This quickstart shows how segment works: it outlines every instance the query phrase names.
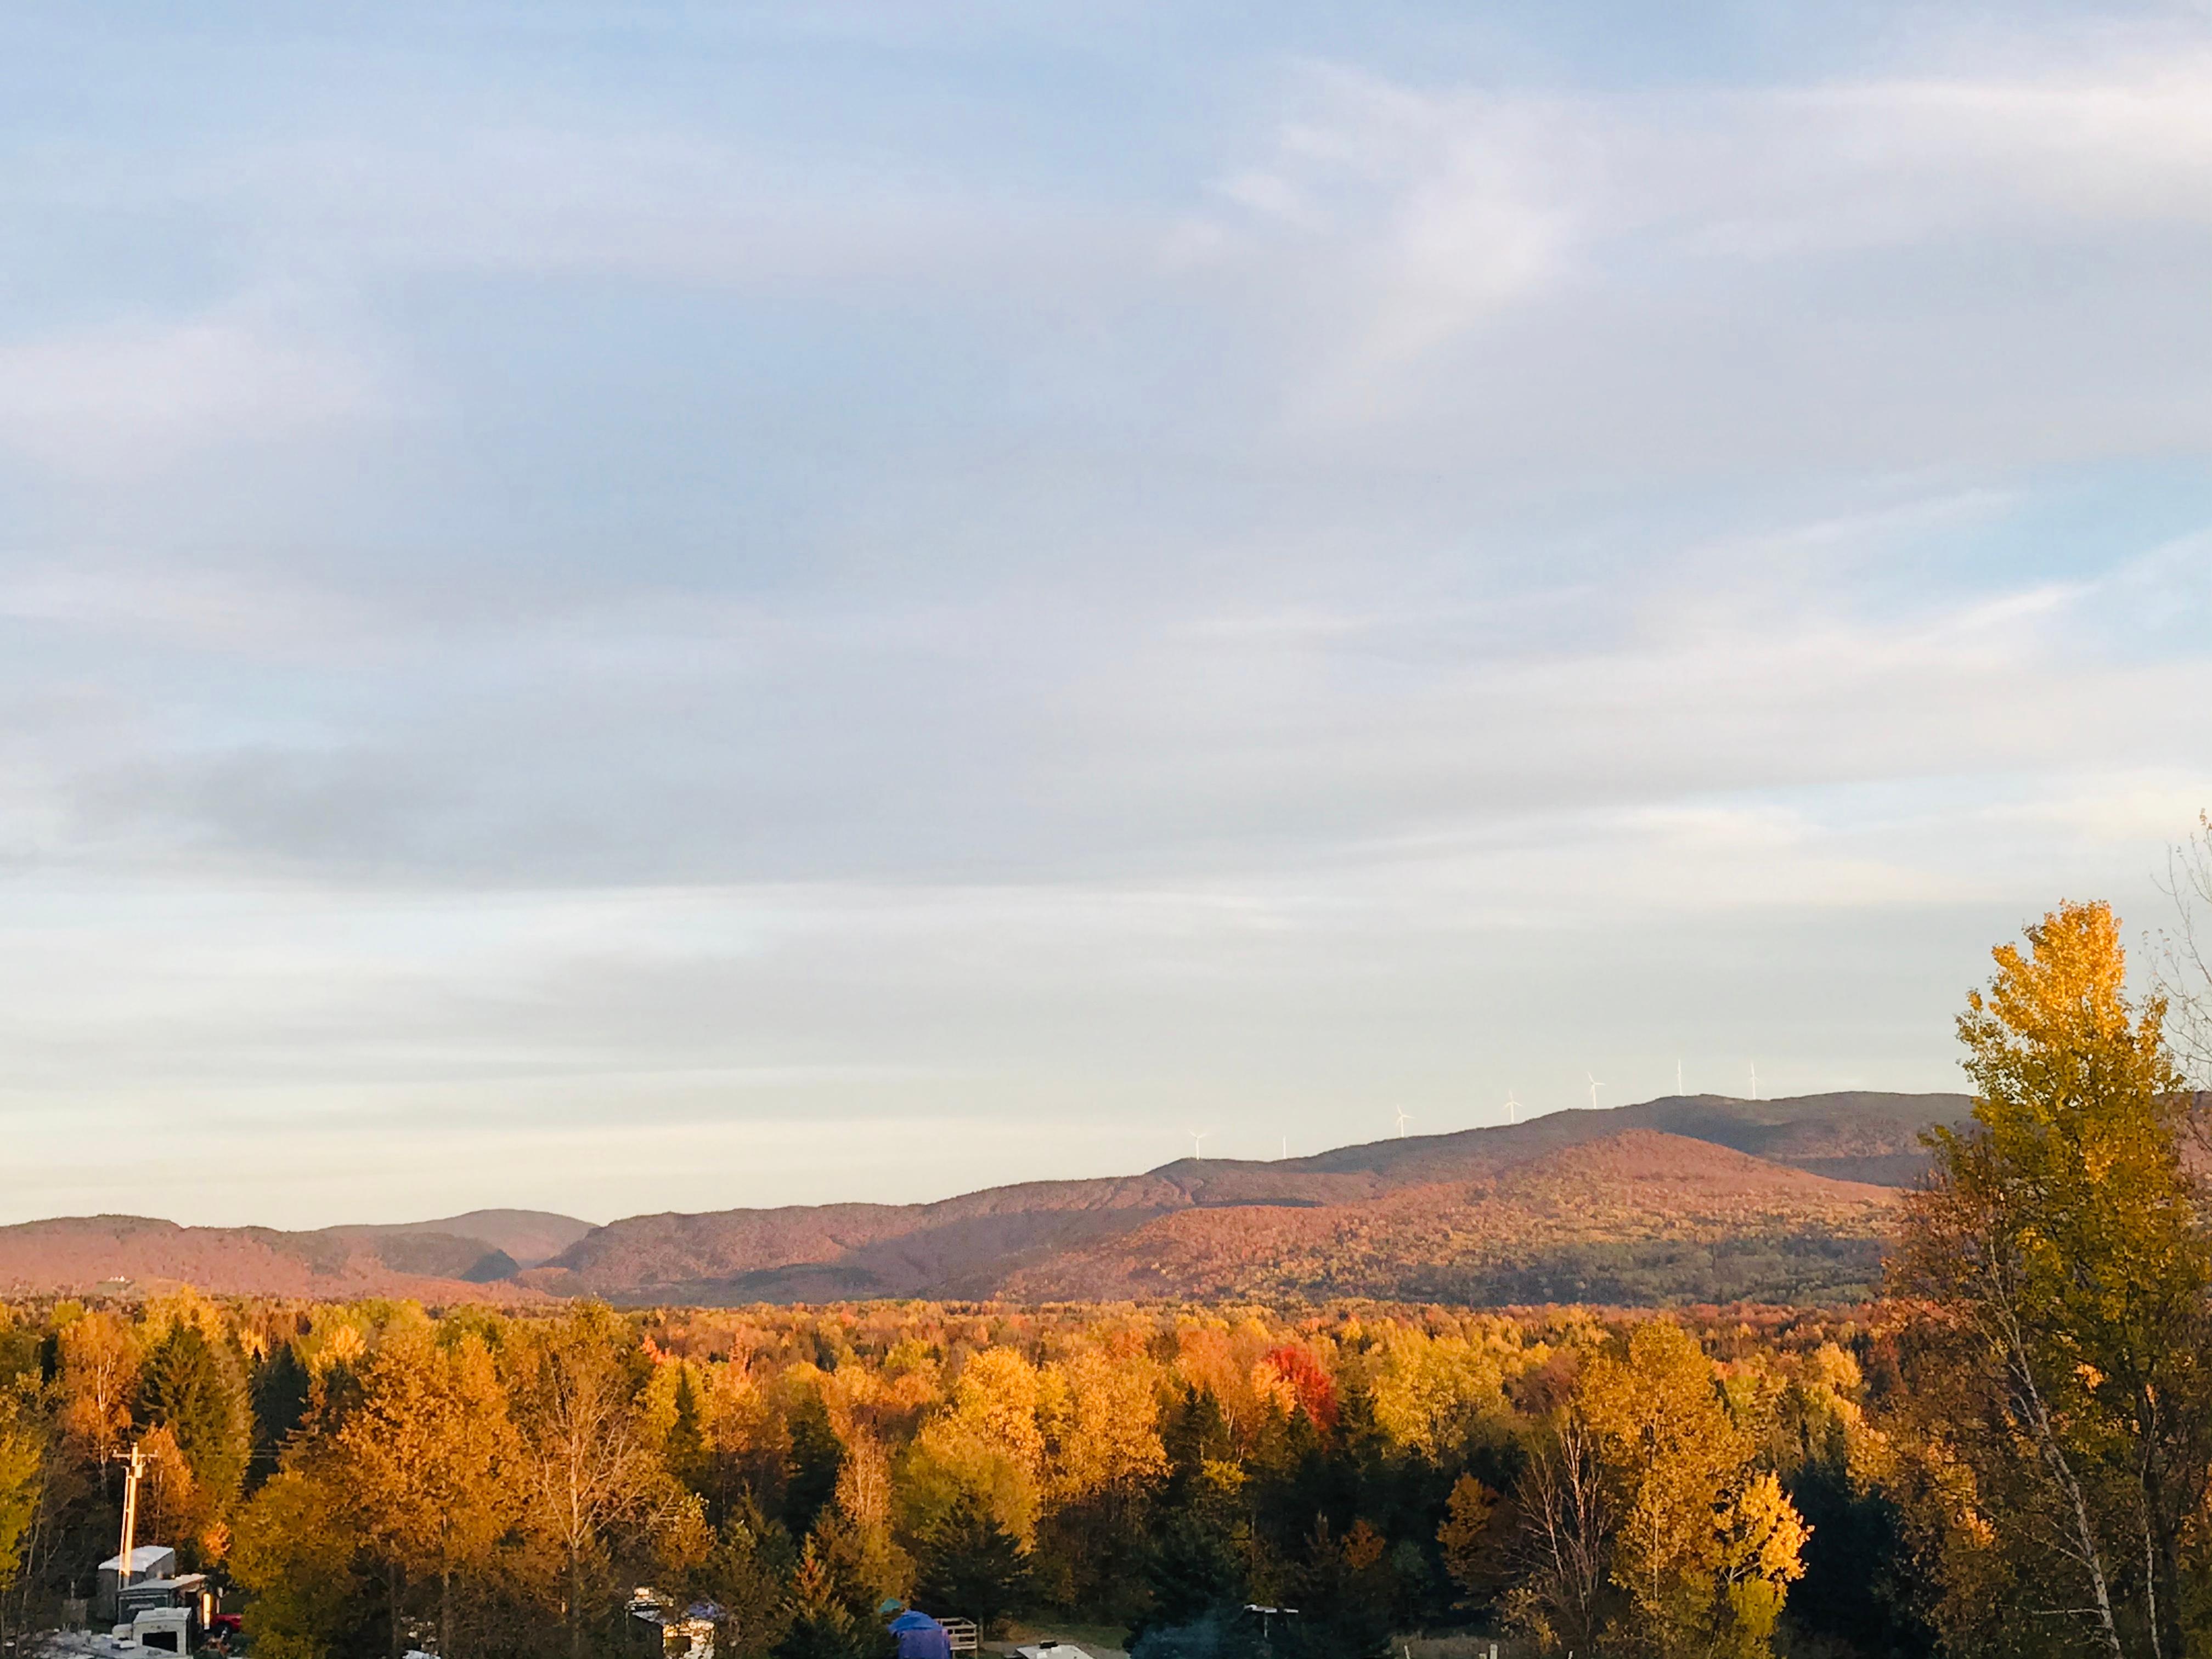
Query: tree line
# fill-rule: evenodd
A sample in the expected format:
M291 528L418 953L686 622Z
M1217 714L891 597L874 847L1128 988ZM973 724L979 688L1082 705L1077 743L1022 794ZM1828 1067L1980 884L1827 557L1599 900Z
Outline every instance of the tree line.
M2192 1097L2166 1040L2165 1001L2129 994L2118 923L2103 906L2066 905L2006 948L1960 1022L1978 1103L1969 1127L1933 1136L1931 1176L1903 1201L1882 1299L1832 1310L1704 1308L1643 1316L1580 1309L1051 1307L902 1304L744 1310L485 1308L212 1299L185 1291L135 1304L17 1304L0 1333L0 1607L12 1634L52 1623L115 1547L122 1453L143 1455L138 1533L233 1587L264 1659L370 1659L422 1647L458 1659L644 1653L658 1640L625 1611L637 1586L714 1621L719 1656L811 1659L882 1655L886 1601L998 1625L1049 1614L1131 1627L1139 1659L1246 1652L1379 1656L1398 1632L1465 1628L1601 1659L1758 1659L1782 1650L1875 1656L2095 1655L2181 1659L2212 1646L2212 1261ZM1248 1606L1298 1609L1261 1631Z

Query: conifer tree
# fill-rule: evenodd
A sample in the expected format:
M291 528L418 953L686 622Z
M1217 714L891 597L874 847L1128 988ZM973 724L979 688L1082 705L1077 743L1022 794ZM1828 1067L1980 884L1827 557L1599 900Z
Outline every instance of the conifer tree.
M288 1438L299 1428L307 1412L313 1379L291 1341L280 1340L254 1372L250 1392L252 1426L252 1475L263 1480L274 1472Z
M702 1413L697 1390L694 1387L690 1365L678 1366L672 1422L665 1440L663 1455L671 1474L690 1490L702 1491L708 1476L708 1448L702 1425Z
M721 1610L717 1629L718 1651L748 1656L767 1654L781 1640L793 1616L785 1592L798 1559L787 1530L764 1516L749 1496L733 1507L701 1569L696 1587Z
M921 1539L915 1597L922 1606L944 1615L969 1618L986 1632L995 1633L1025 1598L1030 1574L1027 1551L1001 1523L988 1502L975 1493L963 1493Z
M794 1571L787 1606L787 1626L773 1650L776 1659L879 1659L891 1646L884 1630L853 1610L841 1594L833 1571L811 1537Z
M1384 1540L1367 1521L1358 1520L1340 1540L1334 1534L1325 1516L1316 1516L1288 1588L1300 1612L1295 1627L1297 1653L1334 1659L1378 1659L1389 1650L1391 1595Z
M228 1344L210 1340L196 1322L177 1320L147 1354L139 1378L137 1414L143 1420L167 1429L186 1463L210 1516L218 1519L237 1498L252 1452L251 1420L240 1367Z
M826 1405L818 1389L803 1389L790 1420L789 1472L786 1486L785 1522L795 1535L807 1535L835 1498L845 1456L844 1449L830 1419Z

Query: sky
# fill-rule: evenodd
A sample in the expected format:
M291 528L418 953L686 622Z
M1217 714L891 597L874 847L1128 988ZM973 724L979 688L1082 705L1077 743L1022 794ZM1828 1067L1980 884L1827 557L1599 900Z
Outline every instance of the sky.
M1550 1109L1694 1092L1958 1088L1953 1019L1996 944L2063 898L2110 898L2139 941L2168 922L2165 858L2212 802L2212 9L2178 5L1006 3L73 5L21 0L0 21L0 1220L103 1211L298 1227L526 1205L586 1217L948 1193L1206 1156L1272 1157Z

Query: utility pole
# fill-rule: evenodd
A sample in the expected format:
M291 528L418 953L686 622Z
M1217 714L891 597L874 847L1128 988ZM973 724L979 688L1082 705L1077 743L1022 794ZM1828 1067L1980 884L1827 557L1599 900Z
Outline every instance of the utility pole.
M130 1583L132 1572L138 1491L144 1468L143 1454L135 1442L128 1457L122 1514L118 1576L118 1609L120 1590Z

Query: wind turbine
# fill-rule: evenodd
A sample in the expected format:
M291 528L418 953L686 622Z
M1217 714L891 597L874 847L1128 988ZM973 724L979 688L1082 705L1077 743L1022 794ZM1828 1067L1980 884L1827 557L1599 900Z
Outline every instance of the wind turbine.
M1604 1086L1592 1073L1585 1073L1589 1079L1592 1110L1598 1109L1598 1091Z
M1678 1056L1677 1066L1677 1097L1682 1097L1686 1092L1684 1088L1682 1062Z
M1750 1098L1755 1102L1759 1098L1755 1060L1750 1063Z
M1206 1131L1197 1131L1190 1132L1194 1144L1193 1160L1202 1159L1202 1140L1214 1133L1209 1129Z
M1508 1098L1504 1104L1509 1113L1509 1123L1517 1124L1517 1114L1522 1106L1510 1085Z
M1398 1137L1404 1138L1406 1134L1406 1125L1414 1119L1401 1105L1395 1110L1395 1121Z

